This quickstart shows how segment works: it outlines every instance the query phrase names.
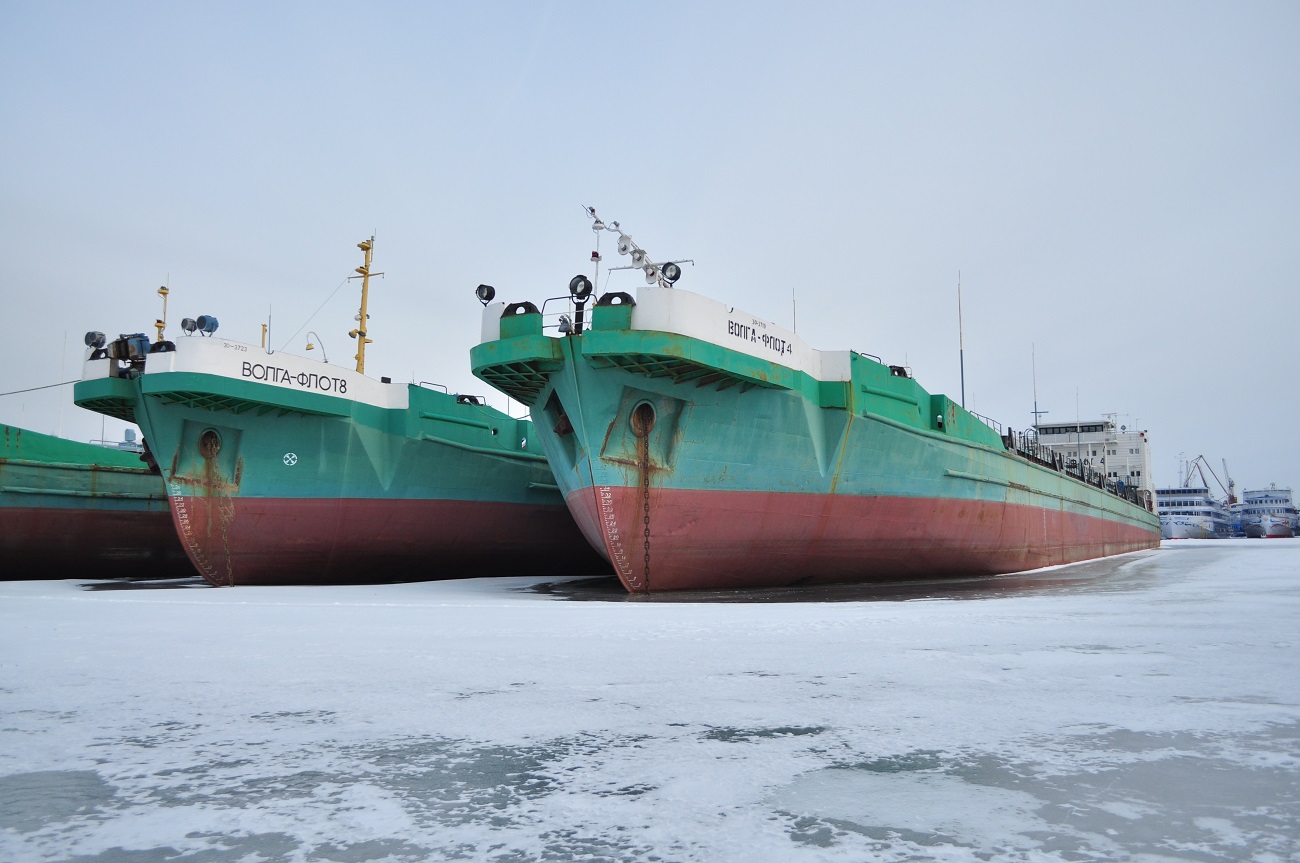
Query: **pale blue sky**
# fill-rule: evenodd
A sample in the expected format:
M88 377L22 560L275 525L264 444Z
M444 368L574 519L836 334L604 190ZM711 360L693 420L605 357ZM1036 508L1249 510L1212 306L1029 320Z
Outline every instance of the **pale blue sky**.
M956 279L962 272L967 406L1017 429L1032 423L1031 350L1036 350L1039 405L1058 421L1108 412L1152 434L1158 483L1175 482L1179 453L1228 461L1238 485L1300 484L1300 349L1300 4L1282 3L833 3L119 4L5 2L0 44L0 228L9 251L4 294L11 321L0 393L77 377L82 333L146 331L160 310L154 288L171 281L171 317L215 313L225 336L255 343L270 306L273 346L302 353L304 336L284 344L362 259L354 244L376 232L375 266L388 275L374 285L367 371L484 393L467 366L480 327L472 287L489 281L506 300L555 296L587 263L593 240L580 204L618 221L653 255L694 258L680 285L788 325L797 291L799 333L819 349L855 348L908 364L928 390L959 396ZM82 439L99 436L101 419L71 407L69 388L0 398L0 420ZM357 291L348 284L309 322L336 364L349 365Z

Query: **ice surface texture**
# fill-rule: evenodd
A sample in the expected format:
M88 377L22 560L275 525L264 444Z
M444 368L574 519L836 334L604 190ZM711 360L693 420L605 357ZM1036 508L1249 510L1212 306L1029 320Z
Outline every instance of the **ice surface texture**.
M897 861L1292 860L1300 854L1300 540L1171 542L1160 549L1028 579L887 590L842 601L721 602L639 601L557 585L538 592L527 579L319 588L92 589L85 580L0 583L0 859L16 861L534 861Z

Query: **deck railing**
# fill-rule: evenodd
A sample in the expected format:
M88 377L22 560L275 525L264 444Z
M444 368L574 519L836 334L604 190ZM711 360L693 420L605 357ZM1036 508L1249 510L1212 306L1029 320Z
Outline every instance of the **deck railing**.
M1037 464L1055 470L1127 500L1150 511L1154 511L1150 494L1144 489L1108 477L1077 456L1063 453L1042 444L1033 430L1017 432L1009 429L1002 436L1004 444L1009 451Z

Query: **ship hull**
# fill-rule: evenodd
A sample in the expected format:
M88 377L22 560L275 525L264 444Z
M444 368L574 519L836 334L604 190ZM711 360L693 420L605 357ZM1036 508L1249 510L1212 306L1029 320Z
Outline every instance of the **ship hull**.
M890 370L855 355L852 381L825 383L688 336L628 329L604 331L598 314L589 333L557 339L526 334L482 343L471 354L475 373L532 404L538 434L566 500L586 538L606 556L629 591L717 589L1005 573L1151 548L1160 542L1159 519L1146 508L1004 449L1000 437L941 396L931 397L908 379L890 380ZM948 418L935 430L911 426L932 419L934 405ZM669 291L650 295L663 305L683 302ZM683 315L663 313L656 320L680 321ZM516 318L500 328L527 326Z
M629 591L699 590L999 574L1141 550L1159 545L1159 519L1092 486L1004 453L910 431L888 421L846 414L812 418L801 394L772 390L704 390L590 365L580 357L553 378L558 404L583 417L574 458L547 420L537 426L571 511L590 543L602 550ZM656 407L656 421L639 456L632 413L636 403ZM736 416L763 416L763 423L736 426Z
M383 383L346 370L286 357L252 363L244 349L231 360L213 340L185 339L170 353L150 354L144 373L129 379L109 375L94 380L94 361L74 392L79 405L128 417L139 424L166 483L174 529L194 566L213 585L360 583L464 577L548 574L608 574L609 566L584 540L562 500L544 456L530 440L532 425L470 400L412 385Z
M1288 538L1293 536L1292 525L1290 519L1274 518L1267 521L1264 527L1263 534L1265 538Z
M1244 524L1244 533L1247 538L1288 538L1294 535L1291 524L1289 519L1266 516Z
M167 512L147 512L89 507L40 506L36 507L4 506L0 508L0 560L4 561L2 579L85 578L148 578L193 576L193 571L180 545Z
M162 405L150 398L136 415L164 470L177 534L195 567L213 585L361 583L506 575L607 573L608 567L581 536L556 489L545 461L479 454L413 436L391 433L355 419L288 415L272 419ZM224 442L214 458L203 457L202 436L214 430Z
M937 498L651 489L649 547L645 543L643 490L624 487L587 487L569 494L570 508L589 541L601 544L630 591L719 589L978 576L1019 571L1152 548L1151 530L1137 525L1119 526L1105 518L998 502Z
M6 579L89 577L149 577L193 575L173 528L162 478L144 467L136 455L4 426L0 475L0 570Z
M171 501L176 533L198 569L214 585L263 584L379 583L504 574L558 575L608 570L589 549L574 542L572 517L564 508L491 501L351 499L288 499L174 495Z
M1172 519L1166 520L1162 519L1162 538L1167 539L1209 539L1218 538L1227 534L1216 532L1212 519L1194 519L1187 518L1178 520Z

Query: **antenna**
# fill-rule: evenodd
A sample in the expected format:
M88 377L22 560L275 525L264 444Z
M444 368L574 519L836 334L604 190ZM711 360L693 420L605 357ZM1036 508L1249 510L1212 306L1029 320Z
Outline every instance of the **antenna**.
M67 353L67 331L65 330L63 336L63 350L61 355L60 376L60 381L65 377L65 373ZM62 424L63 416L63 407L64 399L59 399L59 408L57 432L58 436L62 438L63 432Z
M962 320L961 285L960 269L958 272L957 293L959 325L959 358L961 389L961 406L965 408L964 358L964 338Z
M571 299L574 305L574 334L582 333L584 322L585 304L587 299L599 284L599 275L602 258L600 251L600 242L602 231L607 229L603 222L597 217L594 207L584 206L584 209L593 220L592 229L595 235L595 243L596 247L591 254L591 262L593 266L593 279L587 295L580 298L578 294L572 293L573 286L571 282Z
M1036 386L1036 346L1031 342L1031 364L1033 387L1033 398L1034 408L1032 412L1034 416L1034 425L1035 435L1037 438L1040 415L1051 412L1046 410L1038 410Z
M1086 480L1083 464L1081 434L1080 412L1079 405L1079 389L1076 385L1076 441L1077 457L1079 462L1080 478Z
M797 308L796 287L792 285L792 332L797 332Z

